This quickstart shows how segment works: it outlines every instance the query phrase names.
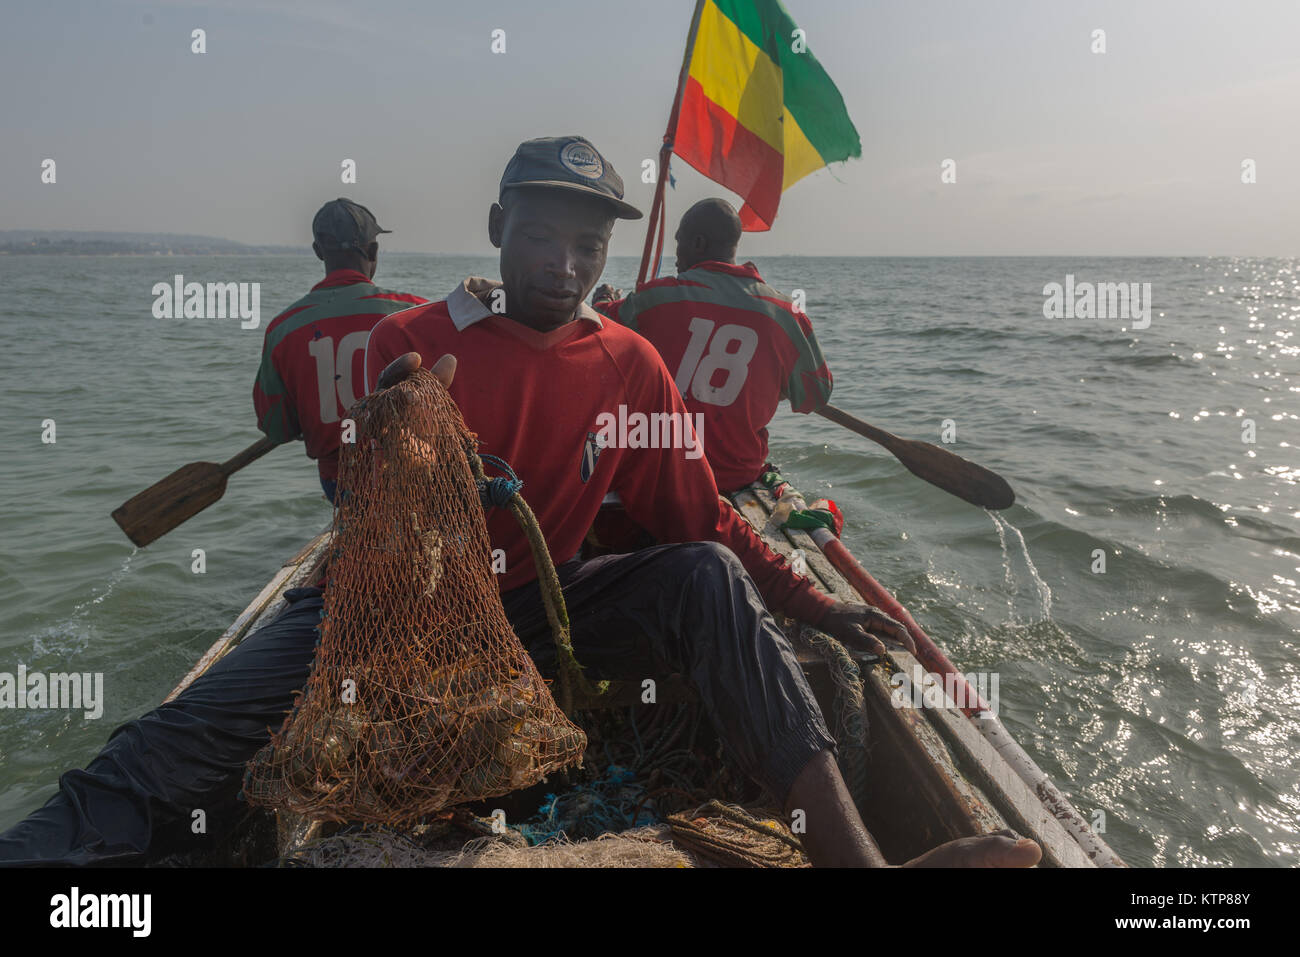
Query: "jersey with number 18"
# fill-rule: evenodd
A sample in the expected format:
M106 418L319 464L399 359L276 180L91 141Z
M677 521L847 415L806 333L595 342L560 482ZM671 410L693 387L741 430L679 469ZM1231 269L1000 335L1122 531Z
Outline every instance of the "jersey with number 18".
M742 264L704 262L676 276L654 280L618 302L597 304L596 308L648 339L660 353L690 411L704 415L704 450L719 489L730 492L758 479L768 456L767 428L782 398L788 398L794 411L808 413L823 407L830 399L833 378L823 358L808 317L793 300L765 283L753 263Z

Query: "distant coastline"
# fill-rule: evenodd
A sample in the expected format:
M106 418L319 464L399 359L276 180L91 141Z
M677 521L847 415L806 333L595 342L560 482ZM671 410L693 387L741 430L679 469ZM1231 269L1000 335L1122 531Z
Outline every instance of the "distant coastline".
M307 254L309 246L252 245L215 237L174 234L116 232L32 230L1 230L0 235L0 255L234 255Z
M299 245L248 244L224 238L183 234L70 230L0 230L0 256L41 255L104 256L248 256L275 255L312 256L310 236ZM887 254L807 253L774 251L747 255L757 261L792 258L814 260L944 260L957 261L973 259L1000 260L1014 259L1071 261L1085 259L1132 260L1170 260L1250 258L1295 260L1300 257L1281 254L1251 257L1231 253L1181 252L1154 254L1080 252L1068 254L996 253L972 254L928 254L903 251ZM496 258L496 250L442 252L382 247L383 254L442 258ZM609 261L640 260L639 254L624 253L609 255Z

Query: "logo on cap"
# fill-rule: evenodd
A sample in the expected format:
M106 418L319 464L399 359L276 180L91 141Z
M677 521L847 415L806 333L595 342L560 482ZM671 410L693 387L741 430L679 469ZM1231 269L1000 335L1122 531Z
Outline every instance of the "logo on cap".
M593 180L600 179L604 172L602 160L594 148L583 142L574 141L566 145L560 152L560 161L567 169L581 177Z

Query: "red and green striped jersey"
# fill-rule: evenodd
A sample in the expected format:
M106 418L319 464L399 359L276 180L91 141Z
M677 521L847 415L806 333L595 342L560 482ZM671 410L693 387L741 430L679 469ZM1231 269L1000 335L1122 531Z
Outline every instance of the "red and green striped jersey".
M596 308L647 338L661 355L690 411L704 415L703 446L719 489L730 491L746 486L760 476L768 455L767 428L782 398L788 397L793 411L807 413L822 408L830 399L833 381L807 315L795 309L791 299L765 283L753 263L704 262L674 277L665 277L646 284L620 302L598 304Z
M365 346L371 329L388 314L426 302L425 298L378 288L362 273L352 270L338 270L331 272L307 294L277 316L266 328L261 365L252 391L259 429L279 444L302 437L308 457L316 460L321 479L336 479L342 421L351 405L365 394L364 369Z

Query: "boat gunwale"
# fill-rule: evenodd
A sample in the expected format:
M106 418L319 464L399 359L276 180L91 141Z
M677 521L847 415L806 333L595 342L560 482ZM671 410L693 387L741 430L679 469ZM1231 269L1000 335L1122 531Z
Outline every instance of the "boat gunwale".
M307 542L294 556L284 563L271 579L198 660L177 685L163 700L163 704L171 702L214 664L237 646L262 620L272 617L284 605L284 593L295 587L299 587L315 573L322 564L332 531L327 527Z
M980 795L1017 829L1038 841L1044 850L1044 862L1050 866L1073 867L1126 867L1123 861L1096 832L1089 832L1089 842L1096 846L1091 850L1084 846L1069 824L1080 815L1051 807L1040 793L1023 780L1003 754L971 723L978 718L969 718L945 696L945 707L917 709L945 743L948 754L955 752L958 766ZM754 516L746 515L758 534L773 548L789 557L789 549L781 548L777 532L794 548L801 548L808 564L827 585L827 591L841 599L865 601L821 553L808 531L772 524L770 520L776 511L776 500L769 489L757 484L731 495L740 512L761 510L769 521L759 525ZM921 664L907 651L887 648L888 669L910 675Z

